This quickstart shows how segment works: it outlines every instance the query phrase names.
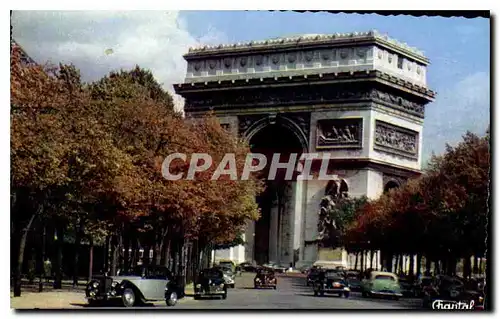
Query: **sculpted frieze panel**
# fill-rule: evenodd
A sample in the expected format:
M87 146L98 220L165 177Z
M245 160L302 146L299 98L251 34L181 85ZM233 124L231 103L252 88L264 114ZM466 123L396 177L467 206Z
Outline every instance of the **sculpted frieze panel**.
M270 90L249 90L242 94L240 92L220 94L216 93L200 95L197 99L187 99L186 104L187 108L192 108L212 106L216 107L236 107L246 105L289 105L307 103L326 103L366 101L371 100L422 118L424 115L424 106L420 104L392 94L373 89L369 90L364 88L348 87L339 88L321 87L314 89L304 87L291 90L287 88L277 88Z
M352 119L332 119L318 120L317 125L316 148L362 148L362 138L363 122L362 118L354 118Z
M424 115L425 108L424 105L413 102L398 96L377 90L372 90L370 96L372 99L382 101L390 104L420 116Z
M375 129L375 148L384 151L414 158L418 157L418 148L419 136L418 132L407 129L384 122L376 120Z

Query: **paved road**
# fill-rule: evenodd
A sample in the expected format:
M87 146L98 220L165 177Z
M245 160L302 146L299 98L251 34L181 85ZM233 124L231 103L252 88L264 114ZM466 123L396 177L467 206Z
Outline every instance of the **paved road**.
M166 309L171 310L192 309L196 310L209 309L243 309L252 310L263 309L267 310L278 309L380 309L419 309L422 302L418 299L409 299L403 298L398 301L370 298L362 298L360 293L353 292L348 299L335 296L314 297L311 287L305 286L305 278L279 277L277 290L268 289L253 290L253 279L255 274L245 273L240 277L236 277L236 288L228 290L228 296L226 300L214 299L195 300L189 296L180 300L176 307L166 307L165 302L156 302L141 309ZM11 307L18 309L30 309L67 308L89 310L83 292L71 291L51 291L42 293L24 293L22 298L11 298Z
M289 309L411 309L419 308L422 302L418 299L400 299L399 301L369 298L363 298L360 293L353 292L348 299L335 296L314 297L311 287L305 286L305 278L292 278L280 277L278 280L278 286L277 290L256 290L252 288L253 284L253 274L243 274L243 277L237 277L236 286L234 289L230 289L226 300L215 299L205 300L195 300L187 298L177 305L174 309Z

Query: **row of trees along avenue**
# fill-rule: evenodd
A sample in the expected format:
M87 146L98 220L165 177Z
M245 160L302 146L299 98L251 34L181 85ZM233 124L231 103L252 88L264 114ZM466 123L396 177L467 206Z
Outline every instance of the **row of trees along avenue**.
M439 156L433 155L428 166L420 177L408 181L405 185L391 190L375 200L369 200L365 197L359 198L342 198L329 209L329 218L336 221L336 230L332 229L323 245L331 248L344 247L349 251L356 254L356 265L360 255L359 264L363 270L380 265L362 265L366 255L373 257L375 251L381 251L382 267L390 271L398 272L403 270L403 256L410 256L410 262L408 266L410 275L419 275L422 268L427 272L453 274L457 272L458 261L465 278L483 268L477 261L485 258L490 197L490 134L488 129L485 136L481 137L469 132L464 135L462 141L455 147L447 145L445 153Z
M54 275L54 288L60 288L63 277L72 277L76 285L82 260L88 261L84 274L89 277L97 269L115 272L135 266L139 260L139 250L144 249L143 263L168 265L175 273L182 273L184 280L200 267L209 263L210 251L213 245L227 245L241 240L240 235L247 222L259 218L255 197L263 187L254 177L244 182L221 178L217 181L210 180L215 166L203 173L197 173L195 180L167 181L160 173L165 156L175 153L209 153L217 164L225 153L236 153L236 164L241 172L249 146L228 134L212 115L196 121L186 119L174 110L171 96L162 89L150 72L137 67L130 71L113 72L94 83L82 83L78 69L71 65L52 67L25 64L21 59L19 48L14 47L11 56L11 241L14 296L21 295L21 277L32 260L38 274L43 272L43 262L50 258ZM171 173L187 172L189 163L174 161L170 168ZM93 250L103 246L104 256L93 254ZM63 249L69 242L71 247L66 255Z

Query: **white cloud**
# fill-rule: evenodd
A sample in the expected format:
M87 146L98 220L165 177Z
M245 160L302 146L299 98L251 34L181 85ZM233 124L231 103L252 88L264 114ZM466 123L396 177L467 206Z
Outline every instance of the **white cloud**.
M451 87L438 93L437 100L426 108L426 116L424 126L424 138L423 142L424 148L424 162L433 150L437 154L443 153L446 143L454 145L460 141L462 136L468 131L481 135L484 134L490 122L490 74L486 72L477 72L464 78Z
M210 27L202 38L196 38L189 34L186 21L180 18L178 11L18 11L12 13L13 37L37 62L43 63L47 61L54 63L74 63L81 71L82 77L87 81L95 80L115 69L130 69L137 64L144 68L150 69L158 80L168 90L173 93L172 84L182 82L185 76L186 64L182 56L192 46L226 42L226 36ZM182 108L183 102L180 96L174 96L177 109ZM108 55L104 52L108 49L112 49L113 53Z

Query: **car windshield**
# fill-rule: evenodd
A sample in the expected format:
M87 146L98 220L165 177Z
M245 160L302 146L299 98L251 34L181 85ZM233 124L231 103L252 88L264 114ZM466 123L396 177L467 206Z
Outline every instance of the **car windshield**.
M343 278L342 273L341 273L337 271L329 271L325 273L325 276L329 278Z
M376 275L374 279L377 280L388 280L395 281L394 277L387 275Z
M141 266L137 266L130 269L127 271L123 270L123 269L119 271L118 275L121 276L141 276L145 275L145 267Z

